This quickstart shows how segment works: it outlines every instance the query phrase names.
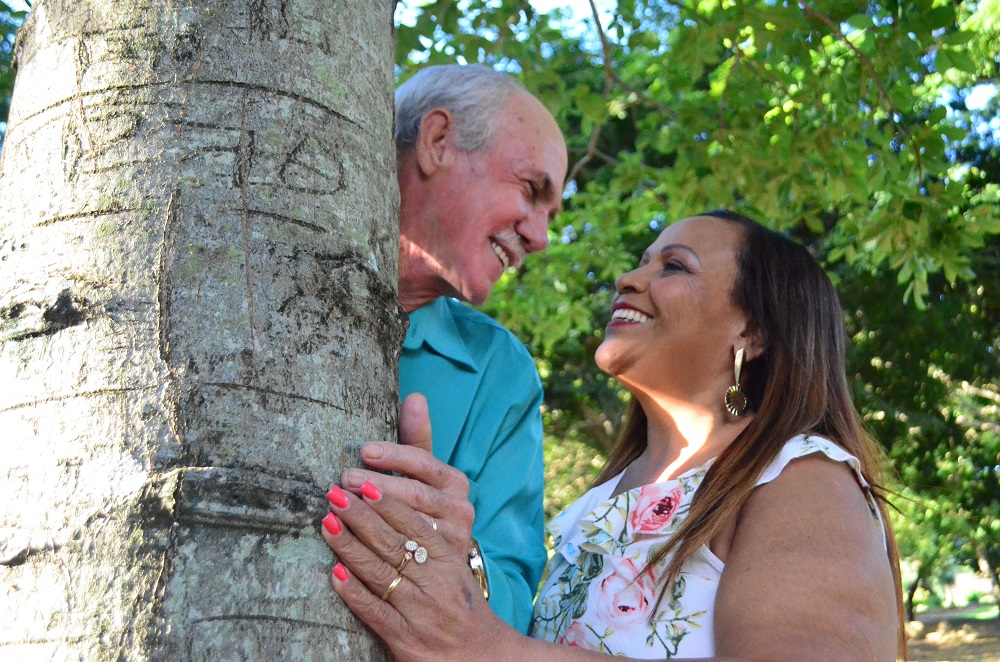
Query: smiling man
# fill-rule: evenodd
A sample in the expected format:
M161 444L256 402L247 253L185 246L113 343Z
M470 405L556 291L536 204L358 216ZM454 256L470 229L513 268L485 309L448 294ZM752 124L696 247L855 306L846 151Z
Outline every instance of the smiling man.
M399 366L401 397L420 392L427 398L433 432L433 455L464 472L470 482L470 500L476 508L472 534L481 547L494 611L522 633L528 626L534 594L544 566L541 386L534 363L522 344L500 324L459 301L482 304L506 268L520 267L526 255L546 249L548 223L559 209L568 156L560 129L544 106L511 77L480 66L440 66L423 69L396 91L397 172L401 197L399 299L411 318Z

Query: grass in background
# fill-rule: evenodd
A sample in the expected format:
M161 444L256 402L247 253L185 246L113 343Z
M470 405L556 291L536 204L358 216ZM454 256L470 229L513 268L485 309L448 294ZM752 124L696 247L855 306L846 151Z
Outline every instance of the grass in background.
M544 449L545 475L545 512L547 521L559 513L588 490L605 461L604 455L596 452L592 447L578 440L557 438L546 435Z

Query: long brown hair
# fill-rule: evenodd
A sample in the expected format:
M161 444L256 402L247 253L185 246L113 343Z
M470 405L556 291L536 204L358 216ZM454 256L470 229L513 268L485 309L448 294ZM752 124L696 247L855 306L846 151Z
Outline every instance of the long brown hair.
M747 315L751 329L760 335L764 349L760 357L746 364L743 385L755 413L748 425L717 458L694 495L688 515L671 538L645 568L646 572L670 554L659 601L677 578L683 565L703 546L708 546L726 523L734 520L747 502L760 475L778 455L786 441L798 435L811 433L826 437L858 459L886 527L886 542L894 579L899 620L899 655L905 660L904 614L897 547L888 516L880 448L866 431L854 405L846 374L846 336L843 313L835 290L826 273L804 247L746 217L723 209L699 214L738 224L743 231L743 241L737 256L738 272L731 295L736 305ZM600 484L619 474L645 450L647 443L647 417L641 406L633 399L620 435L595 483Z

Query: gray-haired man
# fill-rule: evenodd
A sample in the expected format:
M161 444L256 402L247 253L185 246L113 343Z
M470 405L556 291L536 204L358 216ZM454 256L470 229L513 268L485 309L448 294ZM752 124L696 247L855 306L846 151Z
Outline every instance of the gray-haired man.
M479 542L489 582L491 608L522 633L530 622L532 600L545 562L543 537L541 385L532 359L520 342L498 323L455 299L481 305L505 269L519 266L526 255L546 249L548 223L559 209L568 156L561 133L550 113L513 78L482 66L426 67L396 90L397 173L401 196L399 298L411 319L399 366L401 397L420 392L427 398L433 432L433 453L438 459L462 471L469 479L469 499L475 508L472 536ZM349 470L344 483L357 487L367 474Z

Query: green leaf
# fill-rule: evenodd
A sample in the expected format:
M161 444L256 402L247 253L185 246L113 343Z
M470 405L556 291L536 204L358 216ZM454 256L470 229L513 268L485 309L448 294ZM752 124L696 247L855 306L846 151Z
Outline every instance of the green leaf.
M903 217L911 221L915 221L919 220L923 210L923 206L919 202L911 201L907 201L902 206L901 212Z
M949 5L934 7L926 16L926 22L931 30L950 27L954 26L956 19L955 9Z
M863 13L858 13L849 18L846 23L856 30L864 30L873 26L873 21L871 17Z
M603 122L606 116L606 104L603 96L595 93L588 93L586 94L578 95L576 101L579 109L583 112L584 116L593 121L599 123Z
M945 48L941 47L937 52L934 59L935 66L938 72L943 73L955 67L952 57L952 53Z
M980 67L964 50L942 47L938 52L935 59L935 64L940 72L942 72L952 69L968 73L977 73Z
M657 50L660 46L660 37L656 32L647 30L637 31L631 33L628 38L628 44L631 49L644 48L650 50Z
M955 47L967 45L976 36L976 32L969 30L960 30L947 33L941 41L942 44Z
M979 72L980 68L979 64L964 50L950 49L953 66L960 71L968 73L975 74Z

